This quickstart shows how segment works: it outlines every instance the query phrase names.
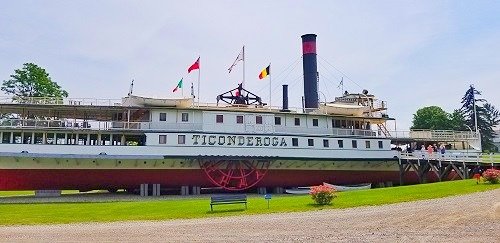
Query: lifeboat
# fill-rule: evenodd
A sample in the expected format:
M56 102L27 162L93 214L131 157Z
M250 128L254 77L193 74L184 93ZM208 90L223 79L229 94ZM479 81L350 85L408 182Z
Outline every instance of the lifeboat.
M193 104L193 99L191 98L169 99L153 98L130 95L129 96L122 98L122 105L125 106L130 106L153 107L175 107L184 108L191 107Z
M323 112L327 114L343 115L348 116L360 116L364 115L362 114L369 108L364 106L355 104L335 103L324 103L319 105L319 109Z

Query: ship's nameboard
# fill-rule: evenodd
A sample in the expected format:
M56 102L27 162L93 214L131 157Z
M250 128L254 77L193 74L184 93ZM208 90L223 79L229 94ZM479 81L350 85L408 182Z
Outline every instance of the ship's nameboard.
M211 145L242 146L247 146L282 147L286 147L287 145L286 139L284 137L268 136L261 136L223 135L209 135L193 134L192 139L193 145Z

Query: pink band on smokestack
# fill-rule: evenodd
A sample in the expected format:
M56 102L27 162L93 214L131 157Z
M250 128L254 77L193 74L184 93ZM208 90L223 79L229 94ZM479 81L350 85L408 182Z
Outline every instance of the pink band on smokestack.
M314 41L307 41L309 42L305 42L301 43L303 44L303 54L311 54L309 53L315 54L316 52L316 42Z

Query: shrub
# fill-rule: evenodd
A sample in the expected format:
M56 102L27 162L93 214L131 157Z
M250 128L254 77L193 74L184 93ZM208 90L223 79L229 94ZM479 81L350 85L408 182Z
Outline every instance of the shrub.
M322 185L318 186L313 186L311 189L310 194L312 198L317 204L322 205L331 204L331 201L336 197L335 193L335 189L330 186L326 185Z
M489 182L493 184L499 183L500 181L500 170L492 169L488 169L484 172L483 172L482 176L484 179L484 180Z

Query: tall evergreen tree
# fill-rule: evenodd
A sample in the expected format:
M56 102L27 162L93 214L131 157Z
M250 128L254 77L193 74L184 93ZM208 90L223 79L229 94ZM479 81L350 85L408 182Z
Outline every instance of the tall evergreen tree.
M484 150L492 151L496 149L492 142L494 134L493 127L500 123L500 114L498 110L492 105L488 103L485 99L481 99L477 97L482 93L476 89L471 85L465 94L461 101L462 107L460 110L462 114L465 119L466 124L480 132L481 136L481 141L483 149Z

